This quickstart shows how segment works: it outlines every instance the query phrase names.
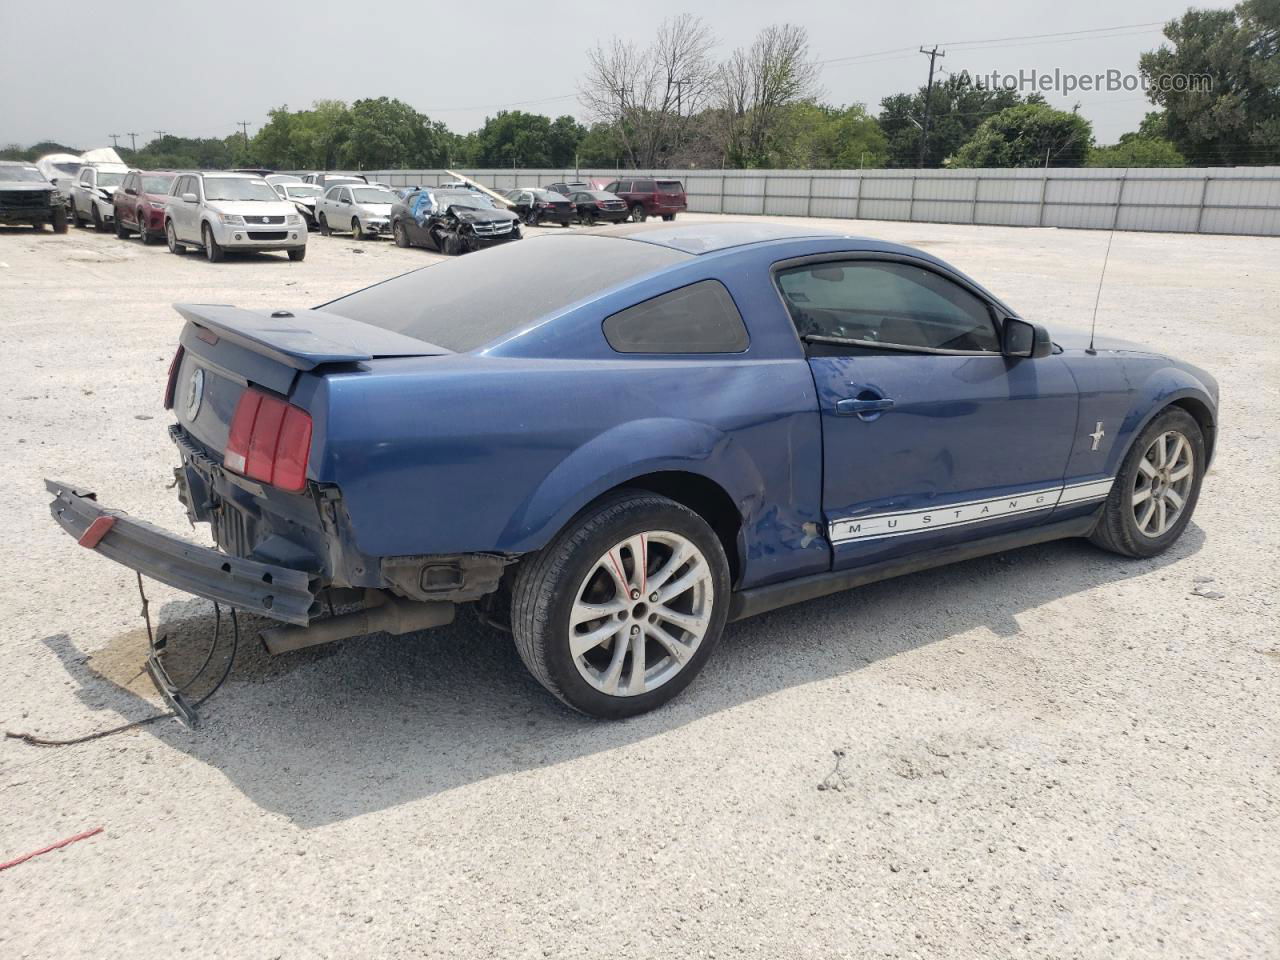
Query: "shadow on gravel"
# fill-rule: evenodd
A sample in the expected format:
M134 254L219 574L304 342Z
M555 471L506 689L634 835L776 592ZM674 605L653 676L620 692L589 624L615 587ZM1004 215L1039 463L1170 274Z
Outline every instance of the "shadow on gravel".
M545 766L637 742L778 691L856 671L875 662L981 626L1006 639L1019 635L1019 614L1096 586L1151 572L1198 552L1206 537L1194 523L1171 552L1152 560L1130 561L1104 553L1081 541L1055 542L876 584L733 624L701 676L677 701L647 716L619 723L594 722L562 707L529 676L508 637L481 625L466 607L450 627L398 638L380 634L272 659L255 639L265 620L242 616L242 644L228 683L201 711L206 723L194 733L166 720L141 729L219 770L253 802L307 829L366 814L492 777ZM156 711L156 696L140 669L147 645L142 628L122 634L89 655L98 638L55 635L44 641L65 665L87 707L132 721ZM170 636L172 674L184 678L202 661L213 622L209 603L196 600L165 605L156 620ZM1080 643L1090 643L1087 626L1082 624Z

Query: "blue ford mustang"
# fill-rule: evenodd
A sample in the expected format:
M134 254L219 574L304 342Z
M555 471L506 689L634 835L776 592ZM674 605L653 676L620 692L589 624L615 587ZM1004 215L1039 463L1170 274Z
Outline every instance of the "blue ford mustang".
M1216 438L1218 387L1206 372L1143 347L1045 331L949 265L910 247L769 223L663 225L550 236L414 271L306 311L257 312L221 306L178 305L186 321L166 395L178 421L169 430L182 455L177 487L193 522L209 522L219 550L202 548L99 504L91 492L52 481L54 518L83 544L141 573L193 593L285 622L262 635L273 653L382 629L398 634L449 621L458 602L477 602L484 619L510 630L523 661L546 688L575 709L605 718L640 714L677 695L708 660L726 622L897 574L1050 539L1082 536L1113 552L1144 558L1168 548L1189 523Z

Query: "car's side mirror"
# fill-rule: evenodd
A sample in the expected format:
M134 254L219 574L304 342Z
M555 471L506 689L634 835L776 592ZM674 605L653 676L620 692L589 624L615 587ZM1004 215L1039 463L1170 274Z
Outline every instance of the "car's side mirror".
M197 195L193 193L183 193L182 198L183 202L190 203L197 203L198 201Z
M1008 317L1003 321L1002 340L1002 352L1005 356L1027 358L1041 358L1051 355L1053 347L1052 340L1046 328L1015 317Z

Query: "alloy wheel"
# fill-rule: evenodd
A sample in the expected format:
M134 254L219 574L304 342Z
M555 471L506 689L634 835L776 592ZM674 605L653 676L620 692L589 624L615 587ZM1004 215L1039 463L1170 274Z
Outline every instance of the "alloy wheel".
M1158 538L1167 532L1177 521L1185 507L1195 480L1194 448L1180 431L1168 431L1156 437L1138 462L1131 499L1131 504L1138 531L1148 538Z
M711 567L697 546L684 536L669 531L651 531L634 535L616 544L593 564L579 586L569 619L569 649L578 672L587 683L608 696L630 697L652 691L675 677L695 654L708 632L714 607L715 589Z

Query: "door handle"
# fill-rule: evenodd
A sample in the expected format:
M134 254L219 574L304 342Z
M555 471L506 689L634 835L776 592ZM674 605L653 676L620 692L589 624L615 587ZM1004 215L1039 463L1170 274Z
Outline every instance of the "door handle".
M890 410L894 407L894 400L876 396L867 391L857 397L840 399L836 403L835 408L837 415L852 416L857 416L864 420L870 421L878 418L881 414Z

